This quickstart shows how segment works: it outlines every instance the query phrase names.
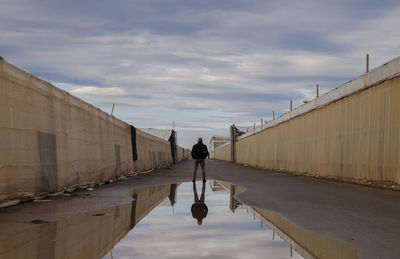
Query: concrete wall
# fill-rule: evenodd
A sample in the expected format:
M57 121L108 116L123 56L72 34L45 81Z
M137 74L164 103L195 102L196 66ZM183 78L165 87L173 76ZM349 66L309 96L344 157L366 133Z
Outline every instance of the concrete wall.
M187 159L191 159L191 153L190 155L191 150L190 149L186 149L178 146L177 149L177 157L178 161L187 160Z
M400 59L396 58L390 62L320 97L312 101L315 104L307 104L307 109L299 107L302 113L296 111L286 114L272 122L266 129L260 129L240 137L236 143L236 162L264 168L324 176L331 176L382 181L400 182ZM230 161L230 144L220 147L216 152L218 159ZM298 112L297 117L291 114ZM325 101L324 105L317 104Z
M136 135L138 160L134 162L132 156L131 136L130 125L109 115L97 108L12 65L0 58L0 201L33 197L37 195L63 190L79 185L98 183L135 171L136 172L169 165L172 161L171 151L169 142L138 130Z
M215 159L227 161L231 161L231 150L230 143L223 145L215 149Z
M213 136L212 137L210 141L209 146L210 159L214 159L215 157L215 150L220 146L230 141L230 139L229 137Z
M137 142L138 160L134 164L136 173L137 172L153 169L151 168L159 168L164 167L172 163L171 149L169 142L151 135L142 131L137 129L136 132L137 136L136 137Z

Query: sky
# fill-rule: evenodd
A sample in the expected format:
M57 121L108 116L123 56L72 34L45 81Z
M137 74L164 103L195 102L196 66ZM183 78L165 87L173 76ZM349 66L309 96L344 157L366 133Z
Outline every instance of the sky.
M318 82L322 94L360 75L365 72L365 54L370 53L370 68L379 66L400 55L400 1L345 0L325 1L305 0L301 1L279 0L262 1L190 0L92 0L0 0L0 55L9 62L38 76L109 113L115 103L114 115L122 120L139 128L172 128L174 120L178 136L178 144L189 148L201 136L207 144L212 135L229 135L228 127L232 124L247 126L271 119L273 110L278 115L288 112L291 99L295 108L315 96L315 86Z

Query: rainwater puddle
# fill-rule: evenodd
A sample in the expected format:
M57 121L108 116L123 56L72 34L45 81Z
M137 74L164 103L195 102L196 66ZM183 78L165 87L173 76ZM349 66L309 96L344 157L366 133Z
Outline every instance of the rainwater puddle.
M257 212L234 199L232 194L238 191L236 187L229 184L215 181L210 181L205 184L197 181L194 187L192 182L175 185L144 188L131 192L137 202L133 202L131 215L136 221L130 224L133 228L102 258L252 258L303 258L293 247L282 239L280 235L292 242L283 233L279 233L273 230L274 226L267 226L268 222Z
M125 195L114 193L115 197L103 191L89 199L73 199L65 205L67 201L51 204L27 204L27 211L32 213L18 213L17 207L13 215L12 209L3 210L0 235L0 259L17 258L64 258L68 259L93 258L263 258L357 258L357 250L348 245L303 229L295 225L285 218L270 211L249 207L241 203L234 197L244 189L226 182L210 180L205 184L197 181L194 189L193 182L145 187L132 190L120 190ZM95 209L103 202L110 204L102 209ZM86 208L79 213L73 208ZM111 200L119 205L111 206Z

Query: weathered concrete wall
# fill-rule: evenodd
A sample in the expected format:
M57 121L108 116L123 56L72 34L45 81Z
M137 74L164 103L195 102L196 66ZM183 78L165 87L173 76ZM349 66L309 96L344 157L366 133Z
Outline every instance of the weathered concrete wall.
M293 112L283 115L286 119L279 118L271 123L269 127L240 137L236 144L236 157L238 163L265 168L300 173L306 172L314 175L342 177L383 181L389 181L400 183L400 130L400 59L398 58L332 91L335 95L339 91L338 99L332 99L324 105L317 105L319 102L328 100L333 94L327 93L328 99L325 95L312 101L317 106L292 117ZM218 159L230 161L230 144L220 147L216 152Z
M228 137L216 136L212 136L211 141L210 139L209 147L210 159L214 159L215 157L215 150L220 146L230 141L230 138Z
M177 157L178 161L186 160L191 158L190 151L191 153L190 149L186 149L178 146L177 149Z
M231 161L231 150L230 143L223 145L215 149L215 159L217 159L227 161Z
M131 133L129 125L111 116L97 108L12 65L0 58L0 201L21 198L27 198L46 193L59 191L79 185L98 183L135 171L136 172L169 165L172 161L170 143L136 129L136 136L138 160L134 162L132 156Z
M172 161L170 143L167 141L163 140L144 132L137 129L136 134L138 156L138 160L134 162L136 172L148 170L155 168L159 168L164 167L171 164Z

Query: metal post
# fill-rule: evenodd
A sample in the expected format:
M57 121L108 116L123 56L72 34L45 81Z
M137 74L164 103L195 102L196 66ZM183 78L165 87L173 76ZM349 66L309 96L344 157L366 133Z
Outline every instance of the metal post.
M112 107L111 115L113 115L113 111L114 111L115 104L113 104Z
M319 85L317 84L316 86L317 98L319 97Z
M213 153L213 157L215 160L215 151L216 147L215 146L215 141L213 144L213 151L214 149Z
M366 71L368 74L369 70L369 54L366 54Z
M275 120L275 112L273 110L273 120Z
M292 104L293 104L292 100L290 100L290 111L292 111Z
M235 149L236 135L235 124L232 124L230 128L230 136L231 140L230 138L231 144L231 159L232 163L235 163Z

